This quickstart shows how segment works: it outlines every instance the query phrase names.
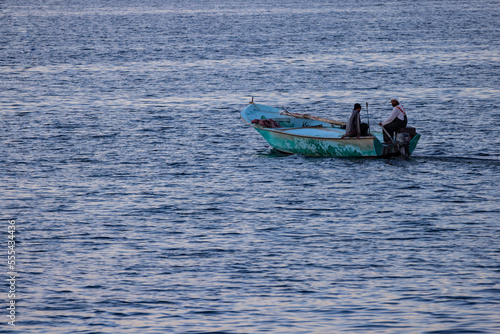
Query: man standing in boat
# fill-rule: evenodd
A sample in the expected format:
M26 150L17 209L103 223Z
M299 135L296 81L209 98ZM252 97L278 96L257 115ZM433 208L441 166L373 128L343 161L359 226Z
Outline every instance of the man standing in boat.
M368 136L368 130L369 126L365 123L361 123L360 110L361 112L361 105L358 103L356 103L349 119L346 125L346 129L345 133L341 138L349 137L353 137L360 138L360 136Z
M400 105L398 98L392 98L391 103L393 107L393 111L389 116L384 122L379 123L380 127L381 125L385 131L383 131L384 141L387 142L393 142L393 136L396 131L407 126L407 116L405 111L402 105Z

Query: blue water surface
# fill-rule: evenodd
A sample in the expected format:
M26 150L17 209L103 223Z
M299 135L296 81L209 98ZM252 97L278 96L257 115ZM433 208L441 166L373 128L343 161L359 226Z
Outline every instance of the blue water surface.
M1 332L42 333L500 333L500 124L500 7L498 1L383 1L379 0L241 1L160 0L64 1L5 0L0 3L0 188L0 204L3 232L4 299L8 293L7 228L10 220L16 221L16 327L8 326L8 310L3 307ZM399 97L408 113L409 123L423 135L411 160L315 158L275 153L258 133L241 121L239 113L254 96L256 102L345 121L355 103L363 104L362 116L374 128L391 113L390 97Z

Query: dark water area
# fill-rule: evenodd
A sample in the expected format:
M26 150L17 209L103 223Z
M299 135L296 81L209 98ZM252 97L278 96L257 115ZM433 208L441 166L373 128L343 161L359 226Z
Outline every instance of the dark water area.
M0 176L0 204L4 247L1 333L500 333L500 26L499 1L238 1L6 1L0 2ZM411 160L314 158L274 153L260 135L242 122L238 114L254 96L256 102L340 120L347 119L354 103L363 104L362 117L366 120L366 101L372 129L391 112L390 97L400 97L411 123L423 135ZM16 328L8 324L7 226L12 219L16 225Z

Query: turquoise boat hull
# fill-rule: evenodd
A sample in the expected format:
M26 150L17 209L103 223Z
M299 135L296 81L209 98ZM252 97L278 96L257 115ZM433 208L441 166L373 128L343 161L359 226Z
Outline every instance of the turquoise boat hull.
M371 136L356 138L341 138L346 132L340 126L317 120L300 118L280 114L281 109L259 104L252 103L241 111L241 118L251 126L276 150L290 154L300 154L305 156L322 157L386 157L401 154L399 147L395 145L386 145L382 143L383 139L382 133L375 133ZM268 128L252 123L253 120L275 120L281 127ZM410 143L407 155L411 154L417 145L420 135L416 134Z

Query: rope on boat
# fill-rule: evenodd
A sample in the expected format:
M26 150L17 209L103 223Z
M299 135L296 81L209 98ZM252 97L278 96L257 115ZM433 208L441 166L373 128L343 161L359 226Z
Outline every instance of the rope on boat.
M254 98L252 95L252 100L248 103L251 104L258 110L262 112L263 112L262 110L258 108L256 104L254 102Z

